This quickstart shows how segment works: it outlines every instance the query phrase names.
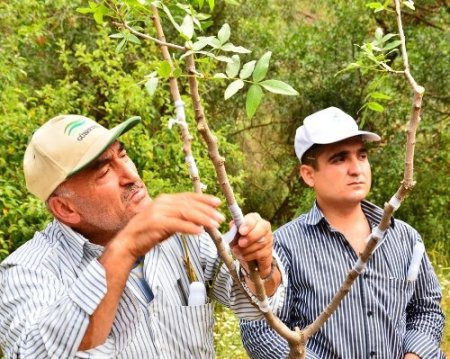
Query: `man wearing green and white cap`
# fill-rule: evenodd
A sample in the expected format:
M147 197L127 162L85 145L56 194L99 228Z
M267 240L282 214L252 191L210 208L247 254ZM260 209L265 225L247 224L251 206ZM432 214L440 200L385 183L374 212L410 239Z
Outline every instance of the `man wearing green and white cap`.
M189 257L197 282L205 283L215 279L211 296L229 305L241 316L255 318L261 316L246 300L224 268L220 268L215 247L202 227L218 227L225 217L216 210L221 201L213 196L190 193L161 195L151 200L135 166L118 137L139 123L139 117L131 118L112 129L107 129L89 118L77 115L63 115L51 119L34 133L24 155L24 172L28 190L45 202L54 219L46 228L4 260L0 266L0 346L7 358L214 358L212 304L206 299L191 306L190 280L183 258ZM269 223L255 214L249 214L239 229L241 237L232 250L241 261L257 260L261 272L274 310L283 299L284 292L279 269L272 261L272 236Z
M300 162L299 173L304 182L314 190L316 200L311 210L283 226L274 233L275 241L274 247L281 260L289 282L280 318L289 327L302 329L311 324L326 307L344 282L348 272L353 268L365 246L367 238L380 222L382 215L382 209L365 200L371 186L371 172L365 141L379 141L380 137L374 133L360 130L352 117L336 107L331 107L312 114L304 119L303 125L296 130L294 150ZM363 272L354 283L350 291L332 316L308 342L306 358L323 359L349 358L354 359L384 358L395 359L427 359L444 358L439 348L443 328L444 318L440 305L441 293L438 281L424 249L420 235L409 225L397 219L393 219L390 227L382 235L382 239ZM288 351L287 343L267 326L266 322L245 320L240 324L244 345L252 359L285 358Z

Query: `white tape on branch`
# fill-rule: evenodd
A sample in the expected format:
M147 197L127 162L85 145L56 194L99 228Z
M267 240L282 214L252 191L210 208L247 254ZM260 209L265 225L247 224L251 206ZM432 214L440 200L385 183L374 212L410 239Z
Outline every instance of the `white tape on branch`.
M177 120L181 122L185 122L185 117L184 102L181 100L177 100L176 102L175 100L176 116Z
M366 263L361 260L359 257L353 268L356 272L360 274L364 271L366 267Z
M237 227L241 227L240 226L243 222L243 214L241 209L237 203L233 203L233 204L228 206L234 221Z
M380 240L382 239L385 233L386 232L379 229L381 228L377 227L374 227L372 230L372 232L373 236L379 239Z
M390 199L389 204L394 210L395 211L400 207L401 203L401 202L395 195Z
M189 172L191 177L199 177L199 173L198 168L195 161L194 157L192 155L188 155L186 156L185 157L185 162L188 164L189 168Z

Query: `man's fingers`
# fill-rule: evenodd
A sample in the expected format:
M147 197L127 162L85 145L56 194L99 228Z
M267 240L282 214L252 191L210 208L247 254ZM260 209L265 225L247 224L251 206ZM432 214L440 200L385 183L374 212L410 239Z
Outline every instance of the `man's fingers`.
M175 217L199 225L217 228L225 219L224 215L217 211L216 207L220 200L215 197L207 195L201 195L193 193L186 193L188 194L172 195L166 195L156 199L154 202L154 210L167 217Z
M242 224L239 228L239 232L241 236L245 236L249 234L257 225L258 222L262 220L259 214L255 213L248 213L244 218L244 220Z

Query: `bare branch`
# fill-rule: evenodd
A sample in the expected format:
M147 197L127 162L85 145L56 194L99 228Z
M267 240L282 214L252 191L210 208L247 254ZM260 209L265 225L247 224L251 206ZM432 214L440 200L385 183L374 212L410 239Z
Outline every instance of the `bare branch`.
M170 43L166 42L165 37L161 39L155 38L151 36L136 30L130 26L125 22L121 23L115 22L114 23L116 26L121 27L128 29L131 33L137 36L145 39L150 40L160 45L161 46L163 46L175 49L181 51L185 52L187 50L185 47Z

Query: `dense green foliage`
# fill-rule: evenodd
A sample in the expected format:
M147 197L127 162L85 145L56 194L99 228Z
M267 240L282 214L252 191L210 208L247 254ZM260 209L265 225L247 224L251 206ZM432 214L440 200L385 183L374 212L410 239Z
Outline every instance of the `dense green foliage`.
M221 151L226 158L233 185L246 211L258 211L277 227L311 205L312 193L300 184L297 174L297 163L292 146L295 130L309 113L333 104L358 117L366 129L380 133L384 139L381 145L372 149L373 189L370 199L379 205L390 198L402 179L405 126L411 106L411 90L403 77L359 70L339 73L349 64L358 60L358 45L373 39L377 26L386 32L396 32L395 16L385 12L375 14L365 6L367 1L355 0L350 7L346 1L247 0L236 6L216 0L210 30L215 35L225 21L231 25L233 43L255 50L248 59L256 58L272 50L271 70L280 79L292 85L301 95L291 98L278 96L266 97L251 121L247 120L244 97L235 96L224 102L223 95L226 84L221 81L199 83L209 121L220 140ZM78 113L91 116L109 127L130 116L141 115L144 125L126 135L125 142L152 194L191 189L177 129L169 130L166 123L174 113L167 84L161 83L152 97L145 91L145 75L158 70L160 55L156 46L148 41L140 45L129 43L121 54L114 51L118 41L107 37L115 31L111 24L97 25L89 15L80 14L76 9L88 3L80 0L26 1L12 0L0 3L0 29L3 34L0 51L0 260L29 238L50 219L44 206L26 191L21 164L27 141L34 128L59 113ZM404 22L412 73L425 90L423 115L416 146L416 187L396 216L409 222L421 232L433 261L447 276L450 265L449 209L448 172L450 135L449 76L449 8L443 1L425 0L416 5L416 12L406 11ZM203 180L211 193L218 193L218 188L204 146L195 136L193 148ZM217 352L220 358L239 357L240 347L233 353L236 336L227 339L226 330L236 328L224 326ZM365 106L374 90L389 95L390 99L378 100L386 109L377 113ZM206 76L215 70L225 72L225 65L204 59L198 66ZM391 56L391 67L401 68L401 58L394 51ZM185 85L181 89L185 103L190 103ZM188 121L192 122L192 109L188 106ZM178 41L168 30L168 37ZM219 311L218 318L228 318ZM450 342L448 330L445 343Z

